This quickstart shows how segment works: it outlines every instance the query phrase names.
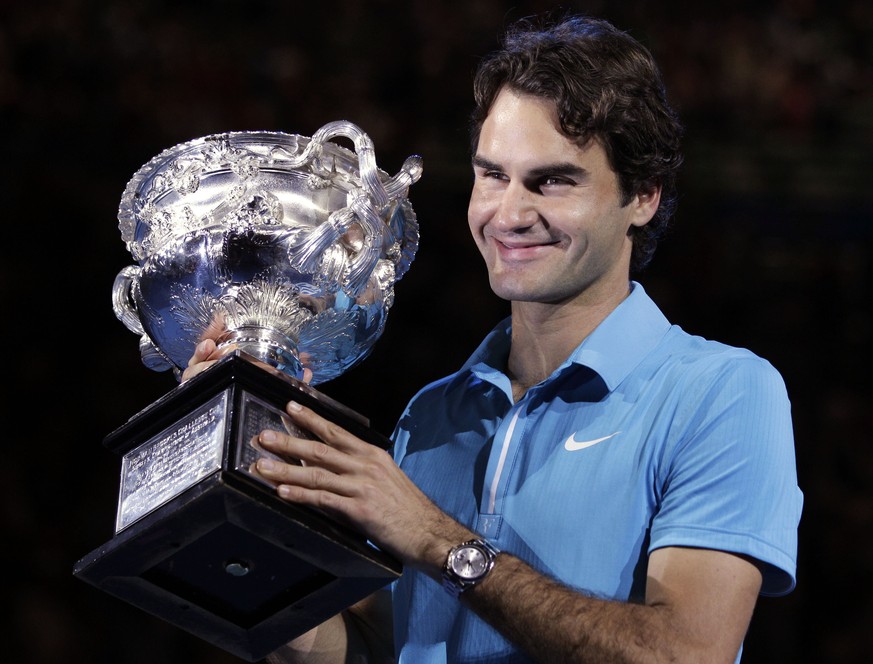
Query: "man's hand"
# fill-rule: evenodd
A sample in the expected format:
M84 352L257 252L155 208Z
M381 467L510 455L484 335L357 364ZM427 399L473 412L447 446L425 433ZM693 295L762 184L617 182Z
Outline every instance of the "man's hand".
M237 349L237 344L229 344L219 347L212 338L206 338L199 343L196 347L194 353L188 361L188 365L181 376L181 382L187 381L216 363L221 358ZM308 384L312 378L312 371L308 368L304 366L303 373L301 380ZM300 360L305 364L308 358L304 356ZM263 366L269 366L266 362Z
M187 368L184 371L181 378L182 382L189 380L214 364L224 356L236 348L233 344L225 347L219 348L213 339L207 338L200 342L196 347L194 353L189 360Z
M472 537L473 533L446 515L423 494L396 464L388 452L364 441L295 402L289 402L286 411L296 425L314 434L319 440L297 438L283 432L265 431L259 435L259 445L283 458L301 460L302 466L261 457L256 466L258 474L277 485L278 495L289 502L308 505L357 530L403 562L438 578L447 552L453 545Z
M265 479L277 486L278 495L287 501L311 506L362 533L406 564L421 569L435 578L439 577L447 551L458 543L475 535L443 513L411 482L387 452L358 438L292 400L285 410L297 426L314 434L319 440L297 438L285 432L263 431L258 438L259 445L289 462L263 457L258 460L254 470ZM218 347L213 339L207 338L198 344L182 376L183 381L190 380L235 349L235 345ZM313 373L305 367L303 381L308 383Z

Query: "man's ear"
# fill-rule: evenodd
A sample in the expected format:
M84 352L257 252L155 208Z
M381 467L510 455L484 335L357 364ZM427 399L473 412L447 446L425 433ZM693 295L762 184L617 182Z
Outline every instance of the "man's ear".
M660 184L648 183L634 197L630 204L632 206L631 225L637 227L641 227L645 225L650 221L657 211L659 206L661 193L661 188Z

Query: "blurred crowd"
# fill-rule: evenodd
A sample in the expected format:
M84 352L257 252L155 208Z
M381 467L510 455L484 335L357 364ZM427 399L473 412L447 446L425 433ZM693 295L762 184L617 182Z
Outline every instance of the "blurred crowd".
M788 0L705 3L590 0L570 2L474 0L346 0L335 3L302 3L274 0L37 0L0 3L0 185L5 229L0 270L7 372L3 410L7 463L0 464L8 617L3 627L9 662L232 662L236 660L71 578L72 563L110 536L119 464L100 444L103 435L175 384L167 374L153 374L140 365L135 338L112 316L108 295L115 273L130 261L114 225L118 200L129 176L157 152L191 138L228 130L271 129L309 135L328 121L347 118L373 137L381 167L393 173L413 151L424 156L424 177L410 192L423 230L420 255L399 288L384 339L363 366L337 381L335 396L366 413L387 433L414 388L457 367L505 310L489 293L464 222L469 179L467 127L472 69L510 21L546 10L571 10L609 18L648 45L661 64L669 91L686 124L686 159L676 228L641 279L673 320L694 333L748 348L771 360L785 377L794 407L800 482L807 498L801 531L798 589L789 597L762 601L747 642L747 662L866 662L873 603L866 591L873 579L873 450L871 392L873 194L873 4L866 0Z

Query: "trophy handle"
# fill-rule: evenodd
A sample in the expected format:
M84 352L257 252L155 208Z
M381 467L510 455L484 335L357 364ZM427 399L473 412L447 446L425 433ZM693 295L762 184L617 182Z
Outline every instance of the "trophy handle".
M318 263L329 247L337 242L353 223L358 223L364 232L363 244L351 263L344 287L356 296L365 288L380 258L385 230L390 232L393 243L402 239L381 217L387 208L406 195L408 188L420 178L423 170L421 156L415 155L407 158L398 174L383 181L376 163L374 144L368 135L350 121L335 121L325 125L317 131L299 156L291 162L299 166L318 159L326 142L339 136L353 141L358 163L362 189L351 193L348 206L332 213L327 221L312 232L289 252L289 258L297 261L304 270L314 273L318 268ZM392 282L398 277L394 272Z
M384 183L385 190L391 200L400 197L405 197L410 186L419 180L423 171L423 161L421 156L417 155L412 155L405 160L399 172Z
M132 332L141 335L145 333L140 320L132 294L136 279L141 271L139 266L131 265L122 269L115 278L112 289L112 307L117 318Z
M172 368L178 373L178 368L154 343L145 332L140 320L133 295L133 290L136 286L136 280L141 270L139 266L132 265L124 268L118 273L113 284L112 293L112 304L115 315L129 330L140 336L139 346L143 365L155 371L165 371Z
M331 139L342 136L352 141L358 158L360 179L372 202L373 207L378 211L382 211L390 202L389 195L382 182L376 163L374 146L370 137L355 125L347 121L335 121L325 125L314 133L311 141L304 154L311 148L319 153L322 144Z

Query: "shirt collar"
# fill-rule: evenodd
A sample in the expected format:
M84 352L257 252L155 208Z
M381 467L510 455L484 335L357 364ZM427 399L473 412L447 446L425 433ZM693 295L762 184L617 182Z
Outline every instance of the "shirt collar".
M610 391L619 385L623 380L661 340L670 328L670 323L638 282L631 282L631 292L572 353L555 373L556 375L572 364L588 367L599 375ZM496 384L506 381L504 370L509 351L511 336L511 317L503 320L490 332L454 378L459 379L471 372L484 380Z
M567 362L586 366L595 371L604 381L610 391L616 388L634 368L659 344L670 327L670 323L638 282L631 282L631 292L571 354Z

